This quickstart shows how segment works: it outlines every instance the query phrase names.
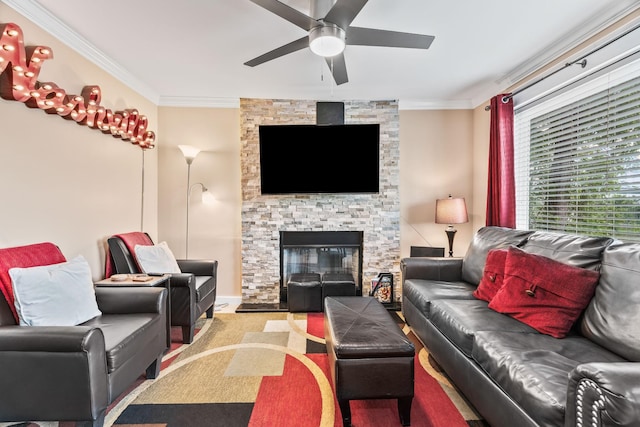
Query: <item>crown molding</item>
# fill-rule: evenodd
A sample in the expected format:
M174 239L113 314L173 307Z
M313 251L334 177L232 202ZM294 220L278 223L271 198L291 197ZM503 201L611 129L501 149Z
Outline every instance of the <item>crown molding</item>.
M188 97L170 96L161 96L158 105L162 107L209 108L240 108L240 100L235 98ZM398 103L399 110L439 110L468 109L472 108L470 101L455 101L433 100L400 100Z
M65 44L130 88L153 103L158 105L159 94L122 67L83 37L77 33L53 15L34 0L0 0L0 2L4 3Z
M473 108L470 100L453 101L439 100L401 100L399 102L399 110L443 110L466 109L471 109Z
M202 108L240 108L240 98L203 97L192 97L170 96L160 96L158 106L163 107L183 107L187 108L191 107Z

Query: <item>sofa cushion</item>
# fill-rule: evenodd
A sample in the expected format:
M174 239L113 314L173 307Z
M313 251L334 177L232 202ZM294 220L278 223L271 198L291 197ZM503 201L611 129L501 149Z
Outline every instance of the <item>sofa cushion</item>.
M593 362L623 362L622 358L583 337L573 335L561 340L537 333L528 334L496 331L481 331L476 333L472 354L473 358L492 379L540 425L551 426L563 426L569 373L579 364Z
M569 331L594 294L599 276L597 271L571 266L540 255L530 254L518 248L510 247L506 258L503 285L489 304L489 308L511 316L531 326L540 332L558 338L563 338Z
M529 253L540 255L553 259L560 262L578 267L596 270L600 267L601 258L603 250L614 241L613 239L604 237L589 237L546 231L537 231L529 236L522 248Z
M501 227L489 226L482 228L475 234L463 260L461 275L463 280L475 286L479 284L482 277L486 259L489 251L492 249L506 248L512 245L518 246L522 245L533 231L519 230Z
M464 282L453 282L418 279L408 279L403 282L403 297L410 301L426 318L429 318L431 301L442 299L461 299L474 300L472 292L476 288Z
M103 314L84 323L81 325L96 327L100 329L104 335L108 374L115 371L132 360L136 359L135 355L147 349L156 347L158 326L156 322L165 322L164 318L156 313L137 313L128 315L116 314Z
M640 362L640 326L640 290L640 244L617 243L610 246L604 251L603 256L600 281L594 296L586 310L581 325L581 331L588 338L606 348L632 361Z
M495 249L488 252L482 278L478 287L473 293L474 297L485 301L490 302L491 300L503 285L504 271L506 257L508 252L507 249Z
M524 333L536 333L533 328L508 316L496 312L488 308L487 302L479 300L436 300L431 303L430 322L468 357L471 357L473 345L474 336L477 331L490 330L519 332Z
M83 256L79 255L70 261L51 265L8 269L14 288L15 304L20 320L20 325L27 326L75 326L101 314L98 308L89 264Z

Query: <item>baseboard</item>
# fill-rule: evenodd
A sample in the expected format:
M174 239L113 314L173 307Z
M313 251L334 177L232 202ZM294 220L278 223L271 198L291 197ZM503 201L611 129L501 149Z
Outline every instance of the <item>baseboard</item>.
M217 295L215 305L217 310L218 307L223 308L232 307L236 307L242 303L242 297L240 296L218 296Z

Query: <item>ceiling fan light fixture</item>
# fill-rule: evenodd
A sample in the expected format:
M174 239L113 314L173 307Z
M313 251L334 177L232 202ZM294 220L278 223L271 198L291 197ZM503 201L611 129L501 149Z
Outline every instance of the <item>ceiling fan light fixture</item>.
M323 57L332 57L341 54L344 50L346 45L345 40L345 31L334 25L325 25L321 26L315 27L309 31L309 46L312 52L317 55Z

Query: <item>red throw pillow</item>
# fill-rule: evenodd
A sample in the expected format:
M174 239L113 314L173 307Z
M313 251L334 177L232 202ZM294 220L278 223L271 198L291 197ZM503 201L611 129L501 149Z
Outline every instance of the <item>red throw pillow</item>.
M473 294L475 298L490 302L495 295L502 286L503 282L505 263L508 251L505 249L495 249L489 251L486 259L482 279Z
M569 265L538 255L528 253L515 247L510 247L506 258L503 285L489 304L489 308L517 319L542 333L558 338L564 338L580 314L584 310L594 294L599 278L599 272Z

